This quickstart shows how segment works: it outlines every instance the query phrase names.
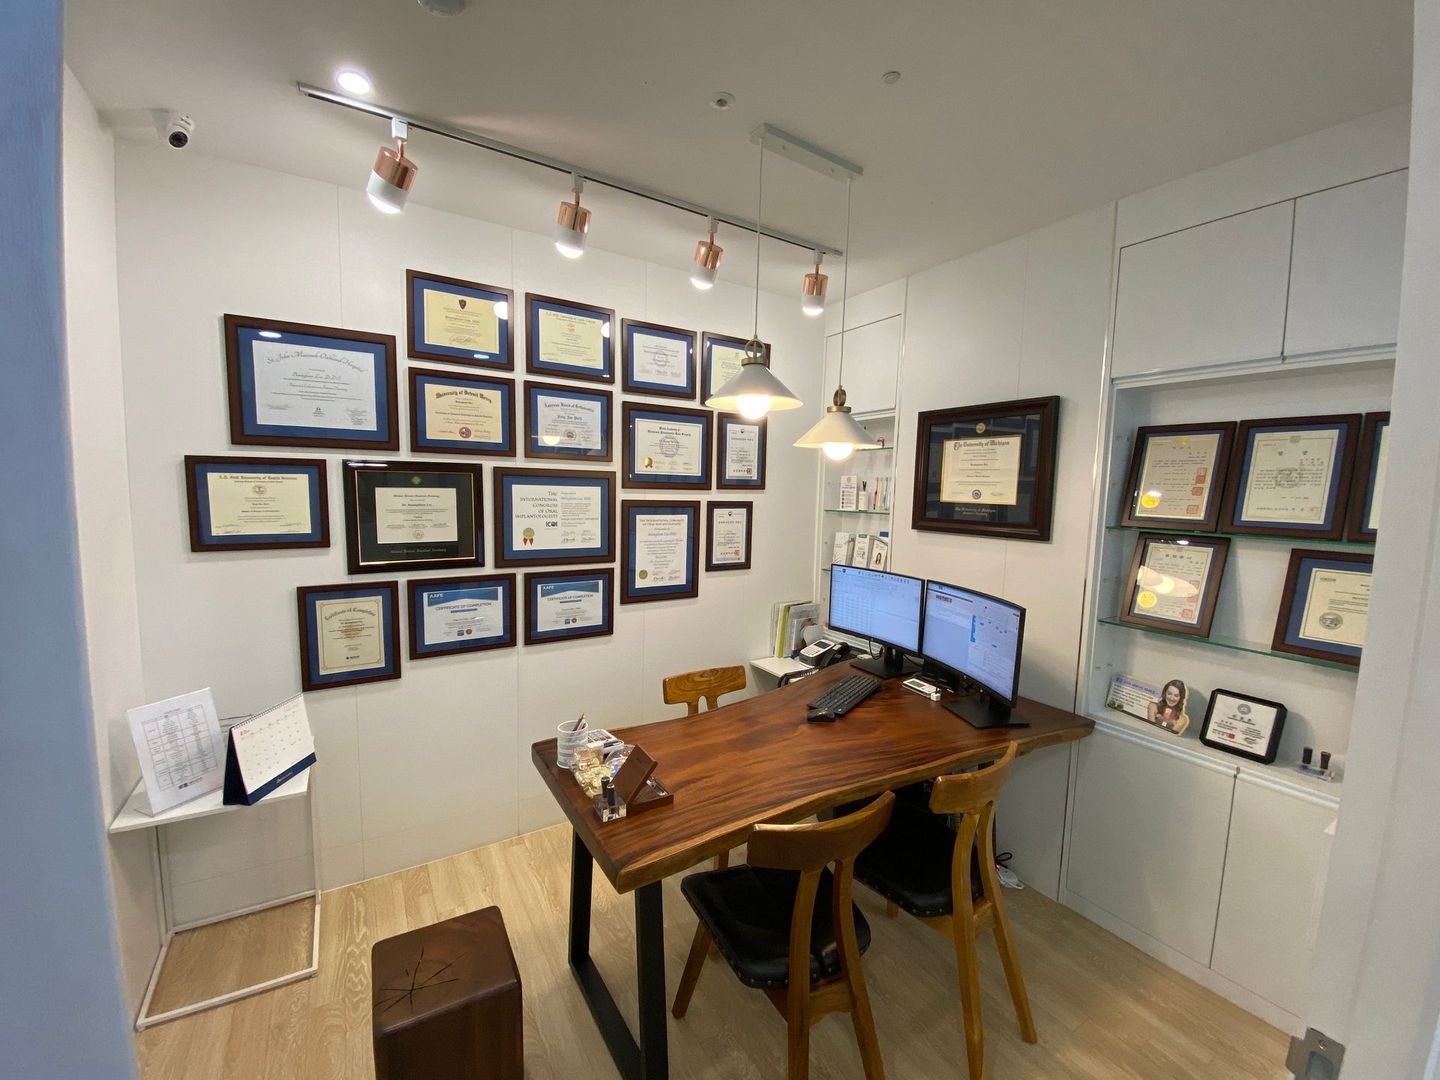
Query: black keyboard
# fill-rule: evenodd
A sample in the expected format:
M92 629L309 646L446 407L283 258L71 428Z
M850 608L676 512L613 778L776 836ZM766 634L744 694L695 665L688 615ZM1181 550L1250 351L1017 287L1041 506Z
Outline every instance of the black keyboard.
M807 719L829 721L844 715L881 688L883 680L864 674L853 674L838 681L820 696L808 703Z

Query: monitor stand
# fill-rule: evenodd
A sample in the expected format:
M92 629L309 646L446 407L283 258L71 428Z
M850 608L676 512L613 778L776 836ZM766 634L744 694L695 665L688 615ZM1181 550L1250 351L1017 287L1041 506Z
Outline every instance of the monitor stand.
M883 679L887 679L912 674L919 670L918 666L907 661L903 651L890 646L883 646L880 658L866 658L852 661L852 668L873 674Z
M984 692L942 703L943 707L960 717L977 729L1030 726L1028 722L1015 716L1010 706Z

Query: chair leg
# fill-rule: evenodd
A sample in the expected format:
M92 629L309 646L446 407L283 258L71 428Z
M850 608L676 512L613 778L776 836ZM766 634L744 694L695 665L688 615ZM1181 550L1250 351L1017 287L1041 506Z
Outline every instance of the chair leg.
M974 922L970 919L956 918L952 924L957 962L960 994L970 1080L984 1080L984 1041L977 953Z
M728 869L731 851L726 850L715 857L713 870L719 870ZM716 959L720 958L720 952L718 946L712 943L709 952L709 956Z
M787 1080L808 1080L809 1067L810 1016L802 1011L798 1015L792 1010L787 1010L788 1044Z
M884 1080L885 1074L867 988L864 981L863 973L858 962L848 973L848 980L852 1001L852 1021L860 1051L865 1080Z
M1017 952L1005 909L997 892L993 901L995 938L1019 1024L1022 1040L1033 1045L1038 1039Z
M711 938L703 923L698 923L690 951L677 990L672 1009L672 1015L678 1019L685 1015L711 946Z

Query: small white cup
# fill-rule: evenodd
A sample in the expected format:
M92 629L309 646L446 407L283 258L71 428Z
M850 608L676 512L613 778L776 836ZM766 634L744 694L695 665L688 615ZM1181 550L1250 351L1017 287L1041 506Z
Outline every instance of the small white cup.
M557 765L566 769L574 768L576 750L584 744L587 734L585 729L577 729L578 719L560 723L557 727Z

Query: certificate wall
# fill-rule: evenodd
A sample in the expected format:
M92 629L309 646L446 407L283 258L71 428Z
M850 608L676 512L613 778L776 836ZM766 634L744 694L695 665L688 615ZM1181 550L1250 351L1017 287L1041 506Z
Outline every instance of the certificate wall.
M294 608L295 587L346 581L339 460L351 453L315 451L330 460L331 548L322 550L188 555L181 460L186 453L241 453L228 444L219 316L228 311L396 334L401 417L410 422L408 367L446 368L442 362L405 356L407 268L610 308L619 316L702 331L741 333L750 325L752 292L723 282L704 295L693 289L684 266L663 267L595 249L573 262L557 256L550 238L412 204L396 218L374 213L361 192L246 165L122 145L118 153L119 257L129 471L145 701L210 684L223 715L258 709L293 693L299 680ZM497 840L556 820L555 806L529 765L529 746L581 712L606 725L673 715L660 699L661 679L679 671L741 661L764 652L767 614L774 597L806 594L814 569L809 545L792 539L813 529L817 454L790 446L813 418L799 409L770 420L768 487L741 496L754 502L753 570L700 575L698 598L616 607L613 636L405 662L401 680L315 692L307 702L321 762L315 794L323 885L328 888ZM820 401L821 328L788 297L764 295L760 323L784 377L810 401ZM512 458L455 457L485 470L485 573L495 573L493 466L615 470L617 464L551 463L523 456ZM192 912L225 898L232 907L247 875L219 874L200 860L191 873ZM614 437L618 439L622 400L673 403L624 393L614 384ZM512 308L517 368L525 356L523 312ZM516 442L523 448L522 370L516 372ZM288 879L280 866L257 872L263 888ZM388 574L406 581L455 575L438 572ZM517 588L517 621L524 618L524 591ZM285 860L306 850L302 835ZM379 457L415 459L405 450ZM246 446L247 457L273 452Z

